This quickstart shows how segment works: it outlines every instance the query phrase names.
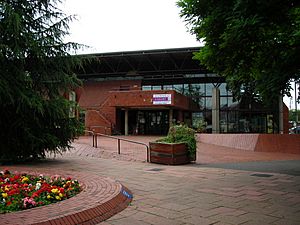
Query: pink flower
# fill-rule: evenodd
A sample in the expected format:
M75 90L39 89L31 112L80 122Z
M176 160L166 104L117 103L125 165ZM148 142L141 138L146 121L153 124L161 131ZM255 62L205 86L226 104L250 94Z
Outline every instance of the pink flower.
M36 204L36 203L33 198L27 197L23 199L23 207L26 208L31 208L37 205Z

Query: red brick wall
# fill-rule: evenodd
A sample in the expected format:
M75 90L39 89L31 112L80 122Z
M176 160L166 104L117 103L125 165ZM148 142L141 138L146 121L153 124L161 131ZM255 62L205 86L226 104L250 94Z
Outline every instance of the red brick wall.
M296 134L292 135L288 134L197 134L197 141L205 143L213 144L232 148L262 152L278 152L287 153L300 154L300 135Z
M97 81L89 82L85 82L82 88L75 91L80 95L79 102L80 107L86 110L85 123L86 129L93 130L100 133L111 134L112 127L116 122L115 107L111 107L109 104L110 91L118 90L122 87L128 87L132 90L141 90L141 81L137 80L138 81L107 81L95 82Z
M260 134L256 146L255 151L264 152L276 152L289 153L300 154L300 135L294 134L295 135L289 134Z
M141 87L141 82L140 80L132 81L120 81L114 80L116 81L107 81L95 82L97 81L86 82L83 84L83 88L81 92L81 96L79 100L79 105L83 108L99 107L106 100L109 95L109 91L118 90L119 90L120 86L129 86L131 90L139 90Z
M172 104L167 105L163 105L164 106L170 107L171 106L177 108L183 109L184 110L188 110L189 108L189 100L187 97L180 94L175 91L171 90L158 90L156 91L129 91L115 92L111 92L111 94L109 98L109 106L124 107L145 107L158 108L162 107L162 105L158 105L154 105L152 101L153 95L154 94L171 94L172 96Z
M197 141L205 143L214 144L216 145L239 149L246 150L254 151L258 138L259 134L198 134L197 137Z
M101 127L109 127L111 126L110 121L107 120L99 111L95 110L87 110L85 120L85 124L87 129L89 130L93 130L97 132L100 132L99 129L102 130ZM95 126L99 126L98 128Z

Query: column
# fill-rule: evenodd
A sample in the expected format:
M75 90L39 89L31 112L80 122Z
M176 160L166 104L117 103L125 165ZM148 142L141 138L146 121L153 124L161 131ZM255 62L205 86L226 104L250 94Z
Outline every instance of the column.
M125 134L127 137L128 133L128 109L125 109Z
M169 128L172 126L173 122L173 109L170 108L169 113Z
M220 92L219 88L215 87L212 90L212 133L220 133Z

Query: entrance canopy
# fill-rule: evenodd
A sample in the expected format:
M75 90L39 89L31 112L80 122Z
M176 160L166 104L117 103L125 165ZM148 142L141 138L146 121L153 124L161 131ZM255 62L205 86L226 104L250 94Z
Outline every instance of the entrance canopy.
M123 108L132 109L138 108L151 109L166 109L171 108L183 110L197 110L197 106L192 100L192 99L176 92L177 91L171 90L161 90L157 91L111 91L108 101L111 107Z

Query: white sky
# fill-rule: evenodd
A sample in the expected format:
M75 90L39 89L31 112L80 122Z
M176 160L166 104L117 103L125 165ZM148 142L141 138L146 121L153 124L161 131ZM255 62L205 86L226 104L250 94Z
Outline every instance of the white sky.
M68 15L75 14L78 16L78 21L73 21L70 25L70 29L71 35L67 37L66 41L71 41L91 46L77 53L98 53L122 51L127 51L171 48L190 47L201 46L200 42L196 41L196 37L189 33L182 18L180 18L179 13L180 9L176 5L176 0L65 0L61 9ZM288 107L295 108L295 93L292 91L293 100L285 97L284 101ZM300 108L300 104L298 104L298 109Z
M176 5L176 0L65 0L62 10L67 14L78 14L78 21L73 21L70 25L71 36L67 37L67 41L72 41L91 46L93 48L85 49L82 53L99 53L121 51L156 49L188 47L201 46L201 43L197 41L195 37L188 32L184 22L179 15L179 9Z

